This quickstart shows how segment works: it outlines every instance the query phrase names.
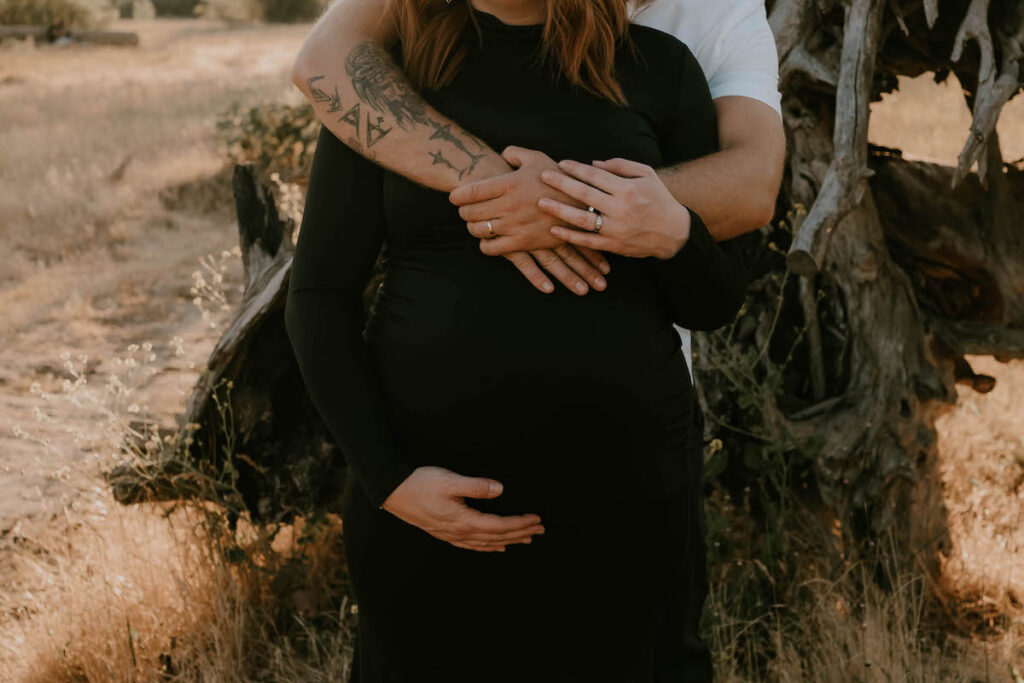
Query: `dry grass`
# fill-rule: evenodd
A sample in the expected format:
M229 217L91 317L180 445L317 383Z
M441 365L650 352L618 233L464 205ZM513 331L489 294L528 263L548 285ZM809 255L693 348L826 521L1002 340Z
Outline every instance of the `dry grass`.
M215 338L190 299L191 276L200 257L234 247L233 209L212 124L234 99L250 103L293 98L286 73L306 26L233 29L211 21L131 22L143 39L139 50L0 48L0 228L9 250L0 265L0 466L0 681L343 680L349 659L350 625L342 588L337 524L225 535L198 509L116 506L95 476L105 445L106 406L44 399L70 376L57 357L71 350L92 387L125 368L117 363L128 343L153 340L154 372L141 374L122 402L139 403L141 413L168 424ZM782 608L762 594L763 614L750 619L749 596L717 591L711 602L713 643L721 681L751 680L758 669L777 681L1002 681L1024 668L1024 640L1020 618L1024 560L1024 429L1016 419L1024 388L1024 364L972 359L976 369L998 377L996 390L983 397L961 387L961 403L939 421L942 524L950 529L937 586L927 586L925 571L894 559L886 569L892 590L882 592L865 566L853 561L836 575L809 564L798 577L792 603ZM953 161L969 123L955 86L933 87L926 78L901 82L901 91L874 108L872 140L906 149L908 156ZM928 629L929 594L942 596L947 614L958 619L974 614L993 621L983 634L935 634ZM1024 157L1023 98L1010 106L1000 127L1006 158ZM743 652L752 629L766 634L767 651ZM240 542L247 561L232 563L217 544ZM36 442L8 436L14 424L32 432ZM807 532L808 555L827 546ZM237 286L237 263L225 286ZM714 576L719 589L727 569Z
M873 105L869 131L870 140L878 144L902 149L907 158L933 161L954 166L969 133L971 124L970 112L964 100L958 80L953 74L941 84L936 84L930 73L917 78L899 78L899 91L884 96L882 102ZM1024 159L1024 96L1008 102L997 127L1004 159L1010 161Z
M329 597L339 594L340 525L336 523L316 538L299 541L302 524L262 538L251 529L242 545L247 560L231 565L209 534L210 528L204 510L180 508L173 512L157 507L125 508L109 500L90 509L68 510L31 537L10 529L0 545L10 579L0 597L0 608L5 617L0 624L0 672L11 681L158 681L344 680L351 657L351 618L347 601L332 609Z
M963 386L958 387L959 400L957 409L937 420L942 456L938 471L943 493L951 545L949 552L941 557L943 586L946 592L959 602L958 608L994 621L1003 621L1013 614L1016 626L1024 633L1024 430L1020 421L1021 407L1024 403L1024 362L1002 364L989 357L969 357L974 371L998 377L996 387L989 394L979 394Z

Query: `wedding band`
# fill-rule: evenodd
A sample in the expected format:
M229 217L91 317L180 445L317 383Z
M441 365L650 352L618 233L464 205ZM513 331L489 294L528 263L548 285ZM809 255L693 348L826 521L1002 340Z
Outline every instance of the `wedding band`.
M592 206L588 206L587 211L595 214L600 215L600 213L596 208Z
M493 220L487 220L486 224L489 234L489 238L492 239L497 236L493 228Z
M600 232L600 230L603 224L603 218L601 214L597 212L596 217L596 223L594 231L596 233Z

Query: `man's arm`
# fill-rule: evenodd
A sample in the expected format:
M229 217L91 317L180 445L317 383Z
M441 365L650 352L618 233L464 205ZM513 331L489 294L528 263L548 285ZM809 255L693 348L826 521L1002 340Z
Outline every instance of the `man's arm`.
M702 158L658 170L659 177L677 200L700 214L715 239L720 241L754 230L771 220L782 175L786 143L781 120L777 112L767 104L746 96L725 96L715 100L719 130L720 151Z
M387 13L385 0L339 0L334 2L315 25L300 50L293 67L292 79L310 101L317 116L334 135L358 152L383 166L433 189L449 191L466 180L485 178L510 171L510 167L501 156L425 103L384 49L397 41L396 27Z
M771 220L782 175L786 143L780 116L771 106L747 96L725 96L714 100L718 121L720 151L697 159L657 170L657 177L678 203L690 208L701 216L714 239L720 241L757 229ZM523 248L535 239L533 232L545 222L527 218L539 197L541 210L557 219L572 213L572 207L564 202L549 202L534 191L524 192L525 184L513 182L513 176L506 175L460 186L452 195L473 235L486 237L484 219L494 215L495 208L515 219L503 218L504 236L483 241L482 248L485 253L496 255ZM670 223L679 209L657 200L658 186L650 183L635 188L622 202L623 212L628 215L645 216L650 223ZM583 205L588 203L583 193L568 190L569 184L547 183ZM600 248L593 242L575 236L571 241L578 247ZM565 237L567 233L555 231L555 235Z
M332 134L362 155L391 170L433 189L451 191L459 183L511 173L512 167L504 158L425 103L385 49L394 44L397 36L396 26L387 14L385 0L336 0L314 27L301 48L293 68L293 81L313 105L316 116ZM555 289L545 270L574 293L586 294L591 287L602 291L607 285L601 273L609 273L610 265L601 253L571 245L550 235L545 227L527 247L502 253L538 290L549 293ZM498 222L499 215L485 216ZM534 177L534 187L542 185Z
M687 3L677 0L656 0L637 14L633 20L673 35L692 48L706 76L718 116L719 152L658 171L658 176L676 199L700 214L716 240L726 239L758 228L771 219L783 170L785 143L778 86L778 59L775 41L766 15L764 0L721 0ZM453 196L457 203L470 205L504 191L506 198L517 193L499 178L471 184L468 188L459 188ZM509 236L484 243L484 253L500 254L527 243L528 235L509 228ZM624 206L627 212L648 214L654 196L634 196L631 205ZM472 233L480 235L478 214L466 207ZM648 183L645 188L652 193L655 187ZM670 214L658 220L671 220Z

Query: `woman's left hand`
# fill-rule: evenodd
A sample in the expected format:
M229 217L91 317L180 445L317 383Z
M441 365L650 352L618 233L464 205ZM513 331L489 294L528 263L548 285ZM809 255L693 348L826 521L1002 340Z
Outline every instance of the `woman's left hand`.
M685 245L690 233L690 213L671 194L650 166L622 159L595 161L593 166L568 160L558 162L563 174L548 169L540 175L543 182L584 204L594 207L601 215L600 231L596 231L598 214L546 198L539 199L538 208L575 228L551 227L552 234L574 245L631 257L671 258Z

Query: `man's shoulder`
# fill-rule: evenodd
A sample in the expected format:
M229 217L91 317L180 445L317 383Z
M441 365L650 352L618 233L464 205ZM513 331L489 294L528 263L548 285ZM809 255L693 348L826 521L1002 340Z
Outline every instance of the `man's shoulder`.
M766 21L765 0L651 0L649 3L635 3L633 18L635 23L654 28L673 35L696 51L709 35L723 32L735 27L745 20L755 19Z

